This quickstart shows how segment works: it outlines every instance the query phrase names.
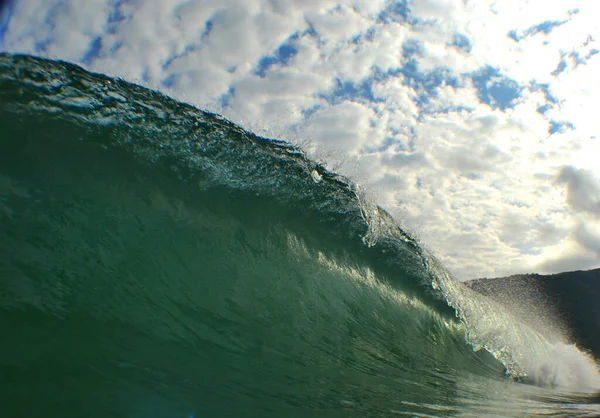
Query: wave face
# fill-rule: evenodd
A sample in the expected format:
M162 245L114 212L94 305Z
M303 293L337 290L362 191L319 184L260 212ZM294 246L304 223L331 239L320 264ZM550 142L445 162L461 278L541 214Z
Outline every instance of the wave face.
M228 121L133 84L90 73L72 64L24 56L0 55L0 377L0 404L5 416L85 417L322 416L523 416L544 413L560 416L593 416L600 413L597 394L600 387L595 362L573 346L553 341L456 281L382 209L364 200L356 184L310 160L300 149L284 142L257 137Z

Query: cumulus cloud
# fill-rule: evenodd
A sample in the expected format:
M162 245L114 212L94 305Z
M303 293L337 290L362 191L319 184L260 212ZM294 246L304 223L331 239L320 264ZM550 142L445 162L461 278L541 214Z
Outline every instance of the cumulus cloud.
M577 240L582 246L591 251L596 253L600 259L600 230L597 226L587 225L582 223L576 228L575 232L575 236Z
M356 0L348 2L329 0L149 0L141 2L124 0L21 0L0 11L0 49L70 60L89 68L159 89L180 99L220 113L258 133L304 143L316 157L360 182L371 196L399 218L462 279L530 271L553 272L563 269L599 267L596 223L600 214L600 188L597 158L600 153L600 119L594 115L600 104L600 50L599 4L591 0L574 0L568 4L538 0L465 2L460 0Z
M567 193L567 202L574 211L579 212L586 212L591 214L596 217L600 217L600 181L594 176L592 172L586 170L582 170L572 166L565 166L560 171L558 178L559 182L566 185Z

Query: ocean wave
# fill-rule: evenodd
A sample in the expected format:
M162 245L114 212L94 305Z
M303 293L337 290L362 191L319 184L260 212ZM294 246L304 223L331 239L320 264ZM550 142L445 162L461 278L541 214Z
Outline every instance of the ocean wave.
M368 201L354 182L310 159L301 149L286 142L258 137L225 119L128 82L88 72L72 64L26 56L0 54L0 244L0 328L8 336L0 354L5 361L0 368L12 377L1 388L13 406L33 395L30 416L41 406L64 416L92 415L147 416L153 410L161 416L232 416L249 415L297 416L342 413L348 415L407 413L445 416L495 413L498 407L485 392L493 389L499 399L510 399L515 417L543 407L562 414L593 410L596 404L579 400L567 406L547 400L600 390L596 362L571 345L549 339L542 330L534 330L502 308L458 282L383 209ZM101 404L93 395L100 392L111 401ZM558 394L543 387L561 388ZM541 404L531 399L546 396Z

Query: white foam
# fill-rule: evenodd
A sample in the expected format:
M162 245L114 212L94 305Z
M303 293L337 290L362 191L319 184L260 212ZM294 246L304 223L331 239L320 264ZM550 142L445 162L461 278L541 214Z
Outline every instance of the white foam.
M600 391L600 373L599 366L589 354L574 345L557 340L555 330L533 328L519 318L517 313L474 291L453 279L450 275L432 255L428 254L428 266L436 281L435 285L443 292L449 304L455 309L460 320L465 324L467 341L473 345L474 349L485 349L504 364L507 374L511 377L545 387L558 387L565 390L588 393Z
M526 358L527 364L525 366L528 372L528 380L540 386L545 386L566 388L579 392L595 392L600 390L600 377L598 366L592 357L575 346L562 343L553 344L546 355L540 358Z

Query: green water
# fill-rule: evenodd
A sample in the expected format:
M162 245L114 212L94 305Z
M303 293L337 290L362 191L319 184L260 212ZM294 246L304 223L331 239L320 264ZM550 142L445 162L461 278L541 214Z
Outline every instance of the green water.
M541 331L527 328L496 306L453 280L431 255L405 234L384 211L366 202L351 182L308 159L300 150L282 142L259 138L223 119L137 86L89 73L73 65L29 57L0 55L0 417L314 417L415 416L598 416L600 412L596 364L574 348L548 341Z

